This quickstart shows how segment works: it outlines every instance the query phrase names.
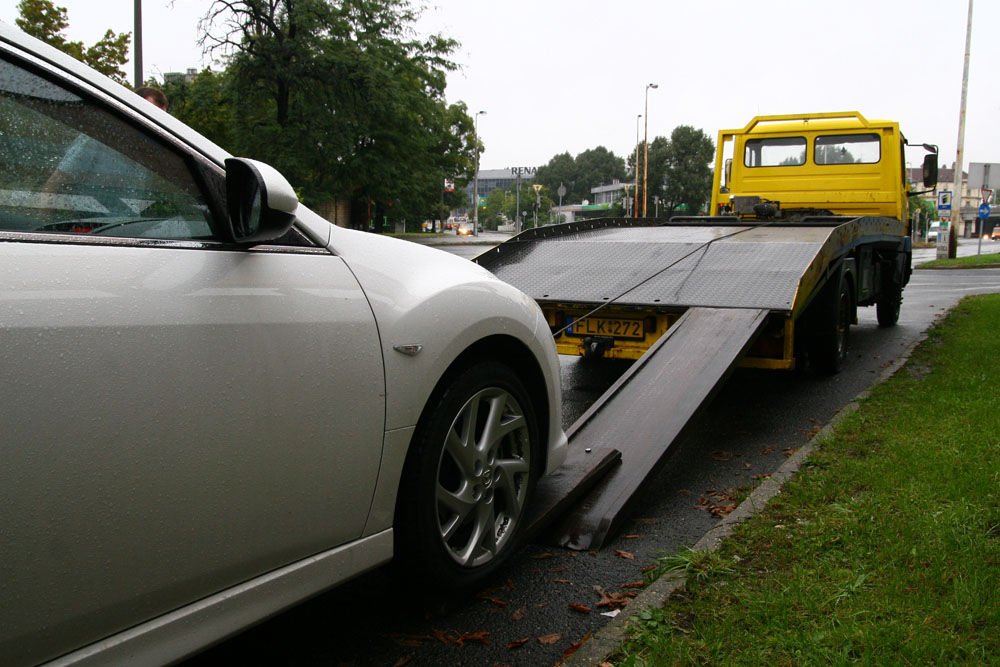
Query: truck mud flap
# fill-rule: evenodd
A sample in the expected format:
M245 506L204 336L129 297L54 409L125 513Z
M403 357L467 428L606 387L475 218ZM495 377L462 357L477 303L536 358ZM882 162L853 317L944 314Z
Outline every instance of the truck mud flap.
M629 502L646 480L653 476L665 461L668 450L698 411L713 395L761 330L768 314L767 309L707 308L689 308L675 325L571 426L568 433L575 458L588 450L594 453L614 449L621 451L621 462L597 482L593 489L550 534L556 543L575 550L599 548L623 519Z

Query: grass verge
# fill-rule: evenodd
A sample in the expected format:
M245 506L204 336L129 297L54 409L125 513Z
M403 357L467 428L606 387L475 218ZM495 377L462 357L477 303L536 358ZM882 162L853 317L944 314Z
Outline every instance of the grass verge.
M970 268L1000 268L1000 248L986 247L984 243L984 254L961 257L950 259L937 259L919 264L918 268L923 269Z
M686 572L687 584L660 608L643 610L629 621L630 638L612 660L619 665L718 664L1000 664L1000 396L1000 356L996 352L996 333L1000 328L1000 294L967 299L934 328L903 369L877 388L820 444L800 472L762 512L745 523L713 555L681 554L662 559L661 572Z

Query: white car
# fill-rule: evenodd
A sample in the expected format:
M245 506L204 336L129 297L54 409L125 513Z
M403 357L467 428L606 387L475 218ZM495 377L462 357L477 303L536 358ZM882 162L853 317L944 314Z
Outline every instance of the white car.
M0 23L0 609L0 664L73 663L155 664L176 660L280 610L397 556L428 581L469 585L494 571L515 548L536 479L561 464L567 448L561 424L558 362L548 326L535 302L474 264L434 249L334 226L299 204L288 181L266 164L234 158L130 91L18 31Z

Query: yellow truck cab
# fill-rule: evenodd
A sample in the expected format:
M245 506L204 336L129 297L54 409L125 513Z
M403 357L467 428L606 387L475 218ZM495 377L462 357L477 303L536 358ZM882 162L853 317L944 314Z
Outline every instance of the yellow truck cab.
M719 131L711 212L717 215L735 215L743 219L800 218L809 215L884 216L894 218L906 225L908 218L907 199L910 188L905 171L905 141L896 122L880 120L869 120L857 111L759 116L740 129Z

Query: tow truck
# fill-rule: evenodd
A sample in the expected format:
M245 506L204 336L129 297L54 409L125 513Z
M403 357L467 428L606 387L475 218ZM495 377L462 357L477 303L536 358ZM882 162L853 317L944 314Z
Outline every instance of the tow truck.
M619 451L621 461L564 523L557 542L575 548L598 547L613 529L637 488L664 463L669 446L736 366L775 369L810 368L821 373L838 373L847 358L850 326L857 323L858 307L874 306L880 327L897 324L904 288L910 277L912 251L907 200L912 188L906 178L905 139L895 121L870 120L857 111L756 116L745 127L719 131L709 215L674 217L666 221L611 218L540 227L525 231L474 260L536 300L545 313L560 353L593 359L635 359L627 374L569 429L578 457L567 464L587 470L585 453ZM937 180L937 150L932 144L917 144L924 149L923 183L931 187ZM553 497L564 495L577 483L571 474L547 482Z

